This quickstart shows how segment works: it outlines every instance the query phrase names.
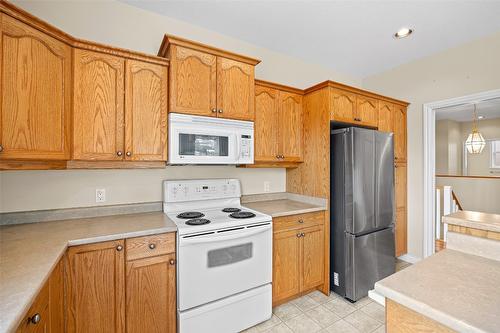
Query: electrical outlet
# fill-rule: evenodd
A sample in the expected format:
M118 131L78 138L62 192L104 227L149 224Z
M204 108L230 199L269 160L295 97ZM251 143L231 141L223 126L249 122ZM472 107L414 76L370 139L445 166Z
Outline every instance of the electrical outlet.
M102 203L106 201L106 193L105 189L96 189L95 194L95 202L98 203Z
M269 192L270 190L270 182L268 181L264 181L264 192Z
M334 284L335 286L339 286L339 276L337 272L334 272Z

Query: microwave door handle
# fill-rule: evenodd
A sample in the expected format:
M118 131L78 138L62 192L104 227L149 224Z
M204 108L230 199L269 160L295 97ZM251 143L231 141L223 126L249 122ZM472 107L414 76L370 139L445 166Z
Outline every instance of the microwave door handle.
M266 225L261 227L256 227L249 229L246 228L241 230L238 230L239 232L227 235L213 234L209 235L202 235L206 237L199 237L181 238L179 246L206 243L230 240L252 236L269 230L271 229L271 224Z
M236 160L238 163L241 157L241 147L242 145L241 136L237 135L236 138L237 145L238 149L236 150L238 150L236 158Z

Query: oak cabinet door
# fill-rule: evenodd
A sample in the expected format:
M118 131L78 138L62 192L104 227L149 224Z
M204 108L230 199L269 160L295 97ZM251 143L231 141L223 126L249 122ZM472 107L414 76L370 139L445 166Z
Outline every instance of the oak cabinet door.
M133 60L126 60L125 117L125 159L136 161L166 161L167 155L167 67Z
M393 132L394 116L394 105L390 103L383 101L379 101L378 127L378 130L384 132Z
M407 158L407 120L406 109L405 107L396 105L394 113L394 138L395 160L398 162L406 162Z
M216 56L186 48L175 45L171 45L170 50L170 94L169 98L170 108L169 112L183 113L204 116L216 116L216 113L211 111L217 108L216 101L217 96L216 71L217 65Z
M316 226L314 227L306 228L301 231L303 235L301 238L302 248L302 268L301 292L315 287L322 284L324 279L324 234L322 226Z
M1 79L0 106L0 159L49 160L67 160L70 156L69 138L71 122L71 47L7 15L2 15L0 43L1 50L0 59Z
M233 119L246 120L253 121L255 113L254 105L255 101L254 74L254 66L229 59L221 57L217 57L217 101L218 117Z
M407 253L407 224L406 209L397 209L396 212L395 236L395 242L396 256L400 256Z
M297 94L281 91L279 93L279 100L280 104L278 121L279 125L279 146L278 150L284 161L295 162L302 161L302 140L303 136L302 109L302 96Z
M276 162L278 153L278 135L279 127L278 123L279 101L279 91L271 88L255 85L255 120L254 125L255 147L255 161L269 161Z
M352 93L332 88L330 91L331 99L330 120L341 122L351 123L355 121L354 120L356 113L356 95Z
M74 87L73 142L73 160L122 160L124 155L124 59L109 55L85 50L75 49L74 54Z
M139 333L143 332L154 333L176 333L176 288L175 281L176 277L175 268L175 254L166 255L147 258L127 262L126 322L127 333Z
M67 332L121 333L125 332L125 275L124 240L106 242L70 247L67 254L66 280L68 285L67 292Z
M300 231L296 230L290 230L288 231L276 232L273 236L273 282L272 286L273 292L273 304L279 301L295 295L300 292L300 260L301 256L300 247Z
M64 332L64 284L64 262L65 258L63 257L56 266L52 272L49 278L49 300L50 322L50 332L56 333L57 332Z
M376 127L378 122L378 100L376 99L358 95L356 99L356 111L355 122L358 122L364 125Z
M403 164L396 164L395 167L395 205L397 209L405 208L407 204L407 166Z
M15 333L37 333L56 332L50 330L50 318L49 295L49 283L45 283L41 290L33 302L25 317L23 318L21 323ZM39 320L35 325L32 321L36 315Z

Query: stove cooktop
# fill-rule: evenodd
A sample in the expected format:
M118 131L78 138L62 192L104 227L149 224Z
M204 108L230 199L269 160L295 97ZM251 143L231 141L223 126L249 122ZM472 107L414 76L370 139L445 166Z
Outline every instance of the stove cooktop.
M271 216L264 214L258 212L242 206L237 207L230 207L231 209L226 209L229 207L217 207L201 210L201 212L179 212L181 211L167 213L167 216L177 225L179 235L203 232L206 231L233 227L261 222L269 222L272 220ZM202 218L192 216L192 213L202 214Z

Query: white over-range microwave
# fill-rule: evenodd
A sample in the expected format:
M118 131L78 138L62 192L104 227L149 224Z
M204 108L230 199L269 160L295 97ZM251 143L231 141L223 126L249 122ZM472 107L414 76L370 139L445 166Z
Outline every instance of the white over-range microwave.
M242 121L208 117L169 113L169 164L254 164L254 123L249 121Z

